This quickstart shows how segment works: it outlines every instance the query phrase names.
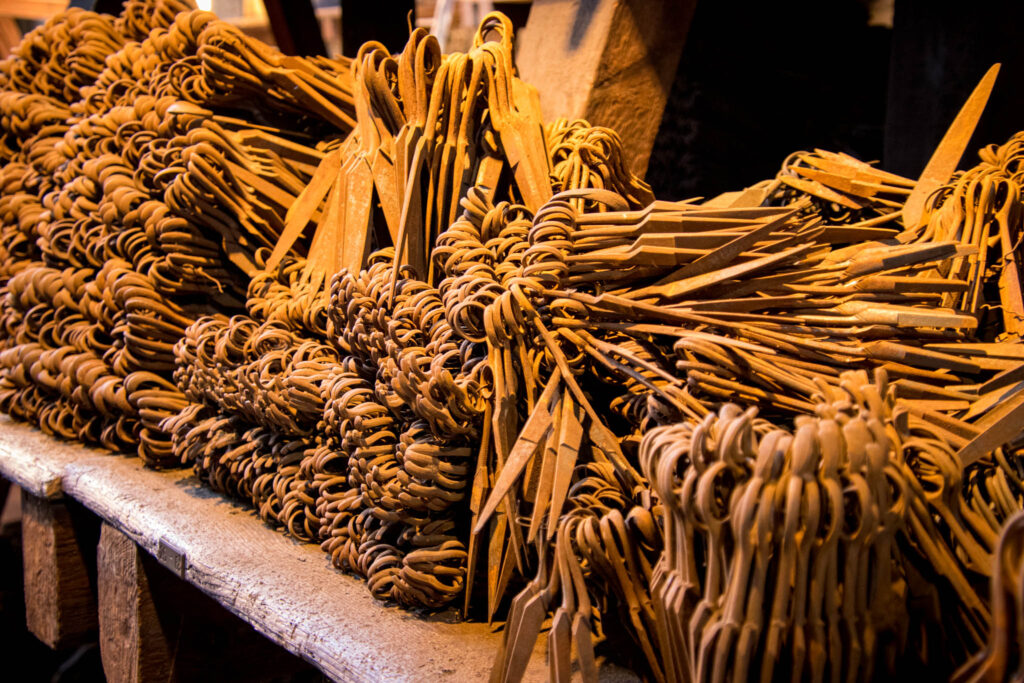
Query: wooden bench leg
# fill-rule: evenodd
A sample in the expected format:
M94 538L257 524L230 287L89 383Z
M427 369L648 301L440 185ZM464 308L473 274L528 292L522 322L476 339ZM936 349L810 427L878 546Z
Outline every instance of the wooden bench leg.
M102 526L97 555L100 649L104 673L110 683L134 683L153 680L174 681L170 674L173 655L173 644L161 628L149 583L143 564L143 554L133 540L105 522Z
M26 621L29 631L51 648L62 648L83 643L93 638L96 631L96 602L92 579L95 518L77 504L43 499L22 490L22 532Z
M14 488L8 480L0 477L0 512L6 509L8 498Z
M276 680L313 669L310 665L269 641L208 596L170 571L115 527L104 522L97 551L100 647L104 671L110 683L136 683L185 681L252 682Z

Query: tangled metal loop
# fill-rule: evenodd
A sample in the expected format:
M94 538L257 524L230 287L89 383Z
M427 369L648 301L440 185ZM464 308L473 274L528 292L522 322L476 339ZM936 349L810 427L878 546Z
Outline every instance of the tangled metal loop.
M29 33L11 57L0 63L0 155L2 172L0 280L7 286L0 298L0 315L6 332L0 386L0 402L10 414L37 422L48 432L121 450L136 450L148 465L167 466L178 463L171 435L159 426L190 403L170 380L175 367L174 347L197 318L240 310L259 248L274 245L283 227L284 215L324 155L309 141L310 132L326 138L325 149L352 127L308 113L298 121L291 113L299 106L287 91L251 104L254 125L216 108L251 92L209 77L218 64L216 54L203 56L204 46L236 34L234 28L180 0L131 0L117 18L73 9ZM314 377L337 358L325 347L300 346L294 379L285 390L289 406L249 404L249 411L269 410L269 421L308 435L323 411ZM329 92L337 107L350 107L348 61L292 60L247 40L247 46L275 64L274 78L287 83L308 68L320 79L309 90ZM263 368L252 367L238 381L242 394L255 400L277 366L269 360Z
M174 380L190 401L211 405L226 413L242 415L250 422L283 434L309 436L321 418L324 410L319 385L339 359L334 350L323 344L298 337L290 330L274 322L259 324L243 315L228 319L204 316L191 325L174 347L178 365Z
M559 119L546 126L547 146L551 157L552 183L554 193L565 190L587 188L608 189L622 196L632 208L640 208L651 204L655 198L649 186L631 173L623 156L621 139L614 130L604 127L596 127L581 119L575 120ZM582 211L584 199L574 200L574 208Z
M289 58L179 0L131 0L117 19L71 10L31 33L0 69L0 408L55 435L135 451L151 465L187 464L214 490L249 501L264 521L301 540L319 542L336 567L365 578L373 596L409 607L441 609L460 599L467 615L484 595L489 618L509 616L494 678L519 679L546 622L551 680L596 679L598 657L609 648L653 680L866 679L916 670L939 674L960 666L960 680L999 678L1020 665L1018 535L1024 492L1022 405L1021 135L982 151L981 160L910 209L928 186L820 149L791 154L774 179L705 201L661 202L628 169L618 135L578 120L542 126L534 95L514 74L511 22L496 13L484 19L468 54L442 55L435 39L419 28L399 55L370 42L353 61Z

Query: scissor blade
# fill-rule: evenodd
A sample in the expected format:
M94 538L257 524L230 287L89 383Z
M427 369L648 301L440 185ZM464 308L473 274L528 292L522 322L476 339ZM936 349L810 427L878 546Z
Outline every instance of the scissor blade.
M919 226L923 214L925 201L932 192L948 181L958 165L986 105L1001 65L997 62L987 72L965 103L942 139L925 168L913 190L907 199L902 212L904 226L908 229L913 229Z

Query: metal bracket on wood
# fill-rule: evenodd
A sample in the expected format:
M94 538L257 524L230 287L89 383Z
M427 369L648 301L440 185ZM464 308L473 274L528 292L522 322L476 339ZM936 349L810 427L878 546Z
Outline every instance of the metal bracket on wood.
M158 544L156 558L162 565L181 579L185 579L187 562L185 552L177 546L169 541L165 538L161 538Z

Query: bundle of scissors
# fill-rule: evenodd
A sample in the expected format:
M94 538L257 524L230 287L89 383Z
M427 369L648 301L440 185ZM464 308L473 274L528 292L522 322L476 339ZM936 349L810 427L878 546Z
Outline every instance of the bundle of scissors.
M814 150L791 154L774 179L706 200L662 201L628 169L619 136L585 121L542 122L536 91L516 75L511 22L498 13L485 17L467 53L442 54L435 38L417 28L400 54L368 42L353 60L291 59L178 0L131 0L117 19L72 10L33 33L0 68L0 326L0 409L55 434L138 453L151 465L189 464L208 486L252 503L264 521L324 549L339 569L362 576L375 597L422 610L458 606L466 617L505 621L492 679L518 680L542 638L552 680L595 679L605 658L662 681L748 679L860 680L921 670L966 681L1004 678L1023 666L1020 541L1024 500L1024 354L1020 257L1024 134L983 150L973 168L955 171L998 71L985 75L919 179L903 178L843 154Z
M117 18L71 8L30 33L14 53L0 64L0 148L3 191L2 262L4 336L0 401L5 412L36 423L48 433L139 454L150 466L177 465L169 434L159 424L189 404L173 382L174 346L197 317L240 311L260 250L274 246L283 231L285 215L327 152L349 131L353 109L348 60L293 60L244 36L237 29L179 0L134 1ZM308 82L331 84L310 94L300 87ZM235 69L251 75L247 80L224 76ZM222 52L226 43L239 47L228 58Z

